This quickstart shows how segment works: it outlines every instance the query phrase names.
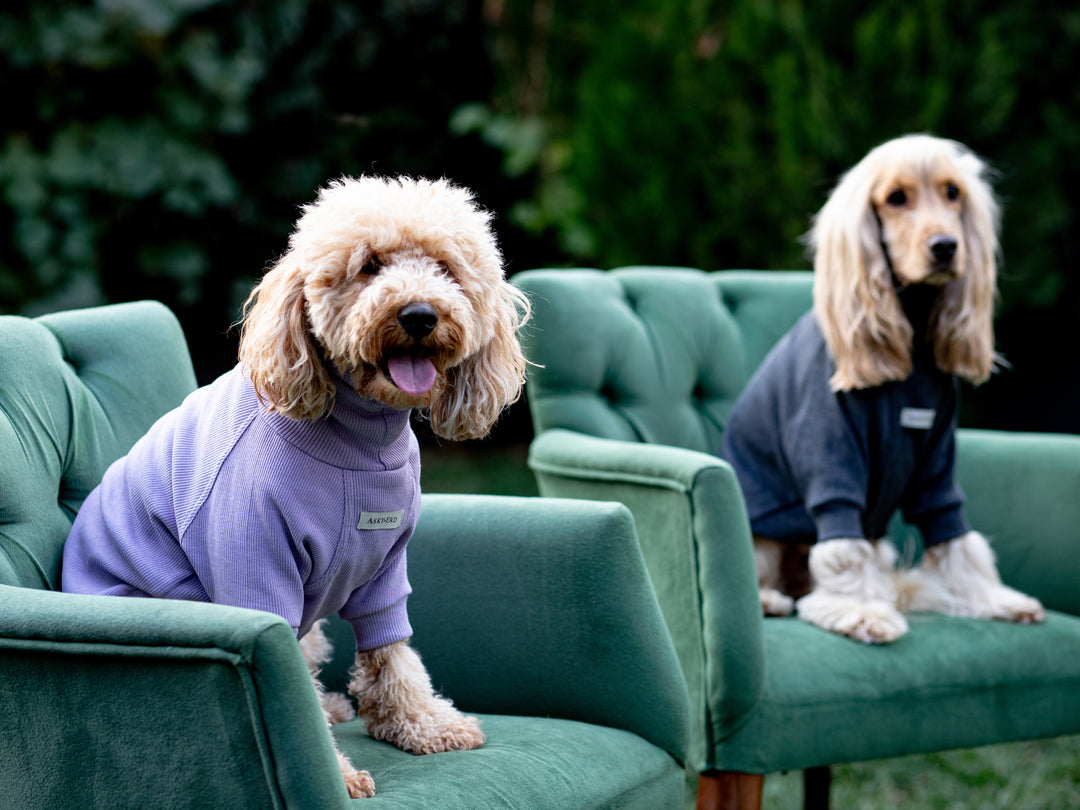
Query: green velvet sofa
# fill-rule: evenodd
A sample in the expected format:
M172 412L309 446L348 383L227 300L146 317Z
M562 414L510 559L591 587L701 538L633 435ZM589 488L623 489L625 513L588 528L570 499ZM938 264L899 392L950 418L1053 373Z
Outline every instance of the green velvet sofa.
M376 797L349 800L313 688L290 627L272 614L204 604L57 593L62 546L75 513L108 464L126 451L158 415L177 404L196 384L183 336L172 313L157 303L135 303L48 315L38 319L0 317L0 808L230 808L623 808L682 807L689 707L685 681L642 560L631 516L622 504L479 496L427 496L409 552L414 640L437 686L463 709L480 715L488 740L479 750L415 757L367 737L358 720L334 727L339 746L376 780ZM343 688L352 655L351 628L336 619L330 632L342 642L323 679L333 688Z
M685 268L636 267L612 270L572 269L525 271L513 279L531 298L535 312L526 339L531 368L527 394L536 433L528 456L542 495L621 501L632 510L651 576L676 645L692 700L690 767L701 773L700 806L758 806L763 773L806 770L809 804L828 802L828 765L1080 732L1080 437L963 430L958 435L958 468L971 522L991 538L1005 582L1040 597L1050 612L1045 624L1022 626L928 615L911 616L911 633L889 646L865 646L820 630L795 618L763 619L760 615L750 533L741 494L730 466L717 457L727 416L737 395L772 345L812 303L810 272L704 271ZM916 531L897 523L895 538L908 553L919 553Z

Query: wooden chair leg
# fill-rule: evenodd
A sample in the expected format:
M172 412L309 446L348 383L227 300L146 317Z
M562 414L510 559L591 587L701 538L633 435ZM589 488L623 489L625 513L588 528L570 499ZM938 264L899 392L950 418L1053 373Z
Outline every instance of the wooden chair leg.
M803 773L804 793L804 810L828 810L830 799L831 773L829 766L821 766L805 769Z
M714 770L703 773L699 776L698 796L696 806L697 810L760 810L761 806L764 775Z

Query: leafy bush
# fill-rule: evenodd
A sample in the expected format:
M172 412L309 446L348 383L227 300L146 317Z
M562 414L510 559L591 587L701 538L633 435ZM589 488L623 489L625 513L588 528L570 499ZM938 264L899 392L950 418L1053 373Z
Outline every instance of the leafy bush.
M0 68L6 109L0 131L0 300L0 308L28 312L142 297L163 299L177 310L186 326L201 379L206 379L234 361L233 340L223 337L251 283L283 249L299 205L312 199L317 188L338 175L367 173L447 176L465 185L492 185L502 155L474 136L449 137L447 120L460 105L489 95L492 77L477 11L465 0L402 0L379 3L312 2L305 0L230 3L211 0L99 0L96 4L15 2L0 11Z
M591 0L582 4L534 0L390 0L368 3L302 0L99 0L95 2L11 0L0 13L0 74L5 100L0 142L0 309L26 312L142 297L160 298L179 312L204 381L233 361L236 338L223 336L251 282L283 248L298 207L335 175L367 173L447 176L474 189L496 220L510 272L537 265L650 263L763 268L808 267L799 239L840 173L876 143L906 131L929 131L963 141L998 166L1005 216L1000 346L1015 368L969 397L968 424L1080 430L1071 402L1080 394L1080 360L1045 347L1075 345L1072 325L1080 312L1076 212L1080 197L1080 88L1073 80L1072 56L1080 47L1080 12L1066 5L1005 0L821 0L812 4L794 0Z
M535 163L541 201L547 189L571 205L532 222L558 234L572 261L608 266L626 263L686 264L699 267L808 268L799 238L840 174L880 141L915 130L962 140L1000 170L997 188L1004 202L1004 269L998 343L1014 367L969 398L968 424L1080 430L1072 395L1080 393L1080 362L1045 347L1076 344L1072 325L1080 314L1080 282L1074 270L1080 242L1074 223L1080 198L1080 89L1074 80L1073 56L1080 47L1080 11L1063 4L961 0L881 0L872 4L843 0L758 0L671 2L616 0L556 4L551 0L505 0L499 25L503 91L492 108L492 120L520 114L518 98L535 96L536 65L543 65L544 91L530 112L544 121L546 140Z

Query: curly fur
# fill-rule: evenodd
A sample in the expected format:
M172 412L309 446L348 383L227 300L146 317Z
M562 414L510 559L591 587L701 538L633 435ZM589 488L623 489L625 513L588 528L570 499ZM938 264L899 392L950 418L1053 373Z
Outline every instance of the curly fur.
M317 420L332 409L335 389L328 363L348 378L360 394L397 409L428 409L433 431L450 440L485 436L503 409L520 396L527 365L516 334L529 315L528 299L505 280L488 213L475 206L471 193L444 181L365 177L340 179L321 190L315 203L304 207L285 254L265 275L245 304L241 328L240 361L266 408L294 419ZM371 735L418 754L478 747L485 741L476 718L466 717L435 692L419 657L403 640L375 650L357 652L349 688ZM300 642L328 724L347 721L355 715L346 696L327 692L317 678L320 667L330 660L331 646L318 623ZM349 793L354 799L375 794L370 774L356 769L339 750L336 755ZM425 383L394 375L393 367L402 360L425 369ZM407 314L423 309L423 326Z
M323 357L351 376L358 391L394 407L429 409L433 431L450 440L485 436L503 409L520 397L526 365L516 334L530 313L528 299L505 280L488 213L474 205L471 192L443 181L366 177L336 181L320 191L315 203L305 206L285 254L248 296L241 325L240 360L267 407L295 419L316 419L333 406L334 388ZM419 353L431 360L438 372L436 385L424 395L408 395L394 384L386 369L389 358L400 353ZM404 331L397 317L404 305L425 301L438 312L438 324L431 334L418 341Z

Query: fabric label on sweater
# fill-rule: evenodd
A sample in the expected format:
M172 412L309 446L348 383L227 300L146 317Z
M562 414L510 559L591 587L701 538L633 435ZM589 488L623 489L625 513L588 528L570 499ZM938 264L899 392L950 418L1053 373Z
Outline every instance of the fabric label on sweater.
M404 510L389 512L362 512L356 529L364 530L387 529L396 529L400 527L403 521L404 515Z
M901 409L900 418L900 425L905 428L920 430L927 430L931 428L934 422L936 415L936 410L921 408L905 407Z

